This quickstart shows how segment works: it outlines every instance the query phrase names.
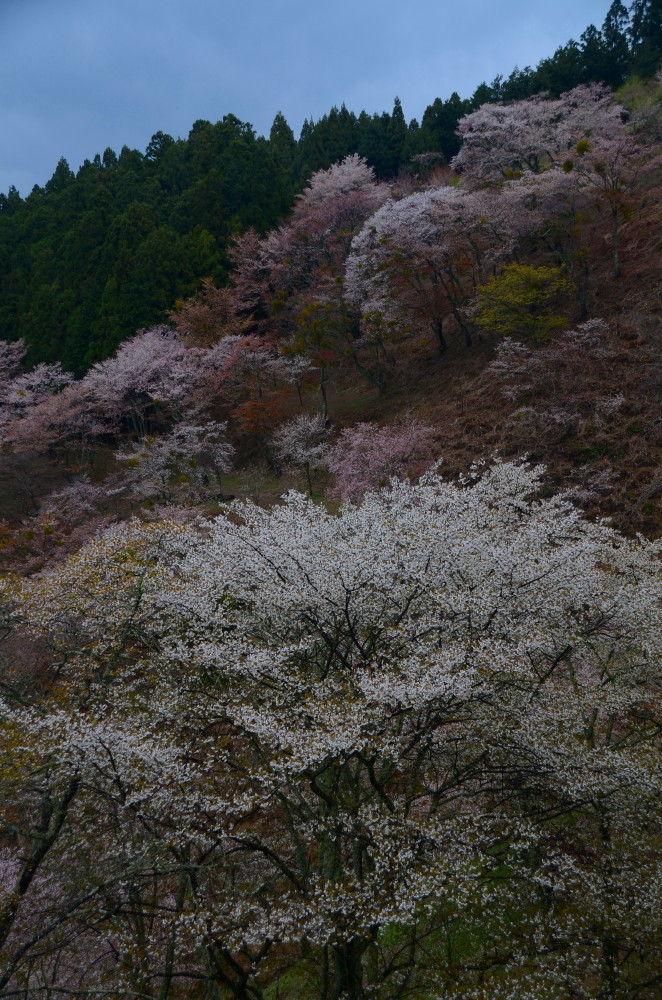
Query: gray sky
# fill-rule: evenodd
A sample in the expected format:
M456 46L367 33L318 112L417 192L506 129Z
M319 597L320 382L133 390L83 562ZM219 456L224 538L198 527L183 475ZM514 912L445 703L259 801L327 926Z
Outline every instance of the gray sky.
M267 134L276 112L281 109L297 136L305 117L317 118L344 102L352 111L391 111L394 97L399 95L407 118L419 117L435 97L447 98L454 89L468 97L482 80L491 81L499 72L507 76L515 65L534 65L572 37L577 39L589 22L601 25L611 0L408 0L337 0L331 5L308 0L19 0L0 0L0 192L14 184L23 195L48 180L62 155L76 171L82 162L109 146L118 151L124 144L144 150L152 134L159 130L184 138L196 119L218 120L227 112L253 124L258 133Z

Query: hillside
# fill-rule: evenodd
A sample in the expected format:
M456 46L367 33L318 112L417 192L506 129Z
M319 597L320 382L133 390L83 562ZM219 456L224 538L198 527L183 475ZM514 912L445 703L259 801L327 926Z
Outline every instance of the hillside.
M629 9L613 0L600 30L590 25L578 41L571 40L534 68L515 69L508 77L481 84L470 98L457 95L432 100L419 121L407 120L397 97L391 112L371 113L334 108L316 122L306 121L297 140L282 114L277 114L268 137L257 136L251 126L228 113L219 122L195 121L186 139L155 132L144 152L126 147L89 156L76 172L62 158L47 183L22 197L14 187L0 197L0 340L25 339L30 364L60 362L79 377L142 326L163 322L176 300L192 295L206 275L223 285L232 266L230 250L233 239L253 226L262 234L286 218L294 197L314 172L355 153L366 159L381 181L408 175L424 182L431 164L450 161L461 145L456 126L462 117L487 102L520 100L544 92L556 97L578 85L602 82L613 88L629 77L651 78L662 54L662 28L656 0L634 0Z
M59 491L85 481L95 525L143 506L195 505L230 494L278 498L290 483L312 485L307 459L279 457L277 439L295 420L312 422L297 447L316 452L315 490L344 489L332 455L341 429L363 422L429 427L417 453L387 456L363 489L441 457L449 474L463 472L475 460L526 456L546 466L546 490L566 489L588 513L610 517L621 530L657 535L660 529L658 246L661 221L657 83L629 89L630 118L601 87L579 89L556 100L533 98L512 106L486 105L463 120L464 147L454 162L458 173L436 165L425 181L408 176L386 185L357 154L313 176L286 223L263 236L252 228L234 244L232 284L218 289L211 280L169 314L173 325L138 334L77 381L53 363L20 375L20 343L5 348L5 477L15 485L4 496L8 553L34 548L20 537L43 517L58 524L45 549L64 553L83 528L85 503L70 526L57 513ZM203 446L202 426L211 419L218 438ZM210 456L226 440L222 477ZM186 463L196 460L206 467L190 480ZM39 544L27 564L40 566ZM314 430L317 411L328 429ZM27 505L26 527L15 526Z
M41 302L63 308L62 337L0 340L0 996L191 1000L659 1000L661 987L662 692L662 369L662 82L630 78L617 93L595 80L540 93L541 75L572 63L568 46L544 65L512 77L530 88L522 100L477 100L459 116L447 163L426 145L411 169L381 169L352 147L311 170L269 187L275 148L237 120L199 124L187 143L162 137L148 163L138 154L84 167L91 198L123 205L119 223L107 220L120 255L88 260L95 295L134 298L145 326L125 333L109 305L102 326L81 311L76 341L56 279ZM62 187L44 194L38 273L67 266L51 206L72 212L80 187L61 165ZM659 8L635 0L622 65L651 59L652 30L635 44L634 26ZM130 165L157 193L150 207L124 191ZM162 194L167 163L191 168L176 199ZM203 206L218 208L219 237L192 223ZM574 49L605 53L607 27ZM39 192L11 215L28 226ZM295 165L299 154L282 120L277 130ZM142 290L153 284L159 295L156 318ZM119 289L138 259L138 282ZM171 210L191 213L178 231ZM614 2L609 21L629 14ZM205 162L194 178L192 151Z

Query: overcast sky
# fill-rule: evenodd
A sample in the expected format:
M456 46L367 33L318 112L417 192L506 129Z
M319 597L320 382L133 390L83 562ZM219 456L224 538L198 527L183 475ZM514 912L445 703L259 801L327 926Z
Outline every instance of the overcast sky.
M447 98L454 89L468 97L482 80L491 81L499 72L507 76L515 65L535 64L573 36L576 40L589 23L601 25L611 0L408 0L339 0L324 4L310 0L0 0L0 192L14 184L23 195L47 181L62 155L76 171L82 162L109 146L118 151L124 144L144 150L152 134L159 130L184 138L196 119L218 120L229 112L252 124L258 133L267 134L276 112L281 109L297 136L305 117L316 119L343 101L352 111L391 111L395 95L401 98L406 118L419 117L435 97Z

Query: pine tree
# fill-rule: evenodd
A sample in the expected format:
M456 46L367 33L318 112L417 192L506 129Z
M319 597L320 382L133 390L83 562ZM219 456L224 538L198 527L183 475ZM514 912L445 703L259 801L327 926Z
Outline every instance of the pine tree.
M628 40L629 15L627 10L620 0L613 0L602 27L602 32L607 58L607 67L603 78L605 82L611 86L619 86L623 81L627 73L630 55Z
M659 65L662 54L662 0L633 0L630 10L630 40L633 59L631 67L631 72L644 78L652 76Z
M281 173L288 175L294 163L296 152L296 141L293 133L283 114L279 111L276 115L270 130L269 139L269 148L276 167Z

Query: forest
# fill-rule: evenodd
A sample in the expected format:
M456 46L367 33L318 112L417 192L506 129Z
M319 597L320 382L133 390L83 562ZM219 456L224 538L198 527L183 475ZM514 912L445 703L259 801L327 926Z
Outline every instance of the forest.
M0 206L0 997L165 1000L658 1000L662 995L662 587L662 282L662 5L636 0L628 10L615 0L600 31L592 27L537 66L429 106L421 123L407 123L397 99L391 116L334 110L295 139L281 114L266 140L230 114L219 123L197 122L186 141L157 133L145 154L126 149L85 163L76 176L62 160L52 180L23 199L11 190Z

